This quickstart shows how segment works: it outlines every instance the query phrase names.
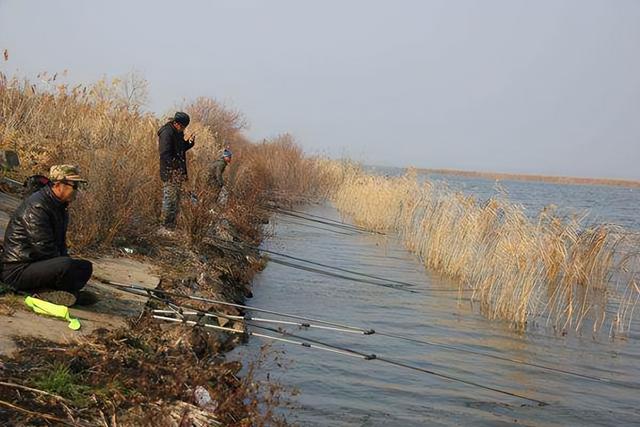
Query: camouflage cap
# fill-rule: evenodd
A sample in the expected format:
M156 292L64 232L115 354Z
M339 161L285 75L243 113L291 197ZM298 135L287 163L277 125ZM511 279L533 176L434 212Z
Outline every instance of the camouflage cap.
M67 181L88 182L80 176L79 167L75 165L63 164L65 165L55 165L50 168L49 179L52 181L60 181L64 180Z

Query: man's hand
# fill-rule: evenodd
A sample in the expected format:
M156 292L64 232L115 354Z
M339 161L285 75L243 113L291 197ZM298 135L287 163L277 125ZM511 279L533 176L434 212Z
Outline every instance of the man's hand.
M189 142L193 144L195 143L196 135L195 131L194 133L192 133L188 139L188 143Z

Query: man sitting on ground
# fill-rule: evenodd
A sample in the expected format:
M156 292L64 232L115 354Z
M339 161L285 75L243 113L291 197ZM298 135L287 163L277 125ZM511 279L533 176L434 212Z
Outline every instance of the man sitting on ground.
M2 281L17 290L37 293L38 297L61 305L88 304L95 302L95 296L86 292L79 293L92 275L92 263L86 260L71 258L67 253L66 236L68 221L67 205L75 199L80 185L87 182L79 175L78 167L71 165L57 165L50 168L49 184L27 197L13 214L6 228L2 258Z

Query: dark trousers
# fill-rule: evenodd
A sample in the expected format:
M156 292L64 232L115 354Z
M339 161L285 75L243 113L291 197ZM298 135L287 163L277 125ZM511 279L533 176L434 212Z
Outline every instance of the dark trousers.
M77 292L84 287L91 276L93 270L91 262L83 259L76 259L66 256L62 256L23 265L12 266L9 264L5 264L2 274L3 281L17 290L32 290L44 288L62 290L70 292Z

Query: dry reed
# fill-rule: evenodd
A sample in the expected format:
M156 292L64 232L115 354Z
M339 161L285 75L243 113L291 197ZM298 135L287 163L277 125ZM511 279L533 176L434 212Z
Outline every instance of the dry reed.
M91 185L71 206L70 247L74 250L84 250L99 246L109 246L116 240L129 240L152 235L158 224L161 198L156 131L165 122L151 114L142 112L140 104L146 97L146 82L134 75L112 80L102 80L92 85L70 87L55 82L55 76L42 75L39 86L18 78L9 79L0 73L0 148L15 150L19 155L23 166L14 178L21 179L36 173L47 174L50 165L60 163L79 164ZM250 230L260 213L254 208L275 194L285 194L287 198L298 198L318 191L320 170L314 162L306 158L290 136L285 135L257 144L250 143L241 133L246 126L246 120L240 112L227 108L213 99L201 97L182 106L193 117L187 132L197 133L196 146L188 152L190 178L186 185L178 227L190 243L197 244L215 219L224 216L246 231ZM209 169L226 145L234 150L234 160L225 174L230 195L224 207L217 204L217 192L208 183ZM189 194L195 195L199 203L192 203Z
M462 287L473 291L473 298L480 302L481 312L489 318L508 320L521 328L537 317L542 317L561 333L571 328L580 332L587 326L595 333L608 323L610 334L626 332L631 325L633 310L640 297L638 285L638 236L612 225L583 226L583 217L564 219L555 214L552 208L545 209L535 218L528 217L523 207L502 197L495 197L481 204L475 198L453 191L443 183L419 182L414 170L400 177L385 177L369 175L351 166L346 168L333 164L332 168L336 183L330 197L338 209L354 218L357 223L379 231L393 230L399 233L409 250L417 254L428 268L456 280Z

